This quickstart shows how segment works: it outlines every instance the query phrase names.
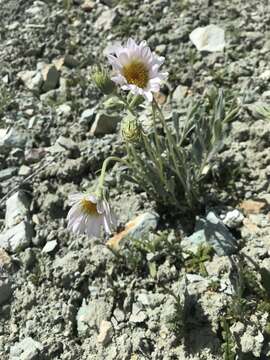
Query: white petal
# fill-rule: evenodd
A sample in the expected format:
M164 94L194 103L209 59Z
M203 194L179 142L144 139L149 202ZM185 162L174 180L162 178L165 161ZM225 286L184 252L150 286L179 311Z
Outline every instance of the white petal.
M111 80L115 82L116 84L123 85L127 83L126 79L125 78L125 77L120 74L119 74L116 76L111 77Z
M75 203L79 201L83 198L83 194L79 192L75 193L69 194L68 199L69 205L73 205Z
M106 216L103 216L103 223L104 229L106 233L111 234L111 230L109 222Z
M130 37L127 41L127 42L126 46L130 48L135 48L136 46L136 45L135 41L131 38Z
M93 194L87 194L85 197L85 199L89 200L91 203L97 204L98 201L96 196Z
M143 95L144 95L144 96L148 102L152 102L153 98L153 95L151 91L145 91Z
M69 211L67 215L67 219L70 220L72 220L74 218L78 218L81 214L81 209L79 204L78 203L74 205L73 205Z
M118 58L115 57L111 55L108 55L108 60L109 62L116 71L120 71L122 70L122 66L118 59Z

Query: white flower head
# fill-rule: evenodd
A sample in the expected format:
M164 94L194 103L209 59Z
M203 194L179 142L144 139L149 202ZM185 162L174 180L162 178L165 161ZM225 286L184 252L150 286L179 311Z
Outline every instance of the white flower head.
M113 68L114 72L112 79L116 84L120 85L123 90L131 91L134 95L143 95L150 103L153 99L153 91L154 93L159 91L161 82L166 79L168 74L164 72L160 72L160 66L164 63L164 58L160 57L153 53L147 45L146 41L142 41L139 45L132 39L128 39L126 45L122 47L119 43L107 49L108 54L107 56L110 63Z
M90 237L93 236L98 237L100 234L101 227L104 227L105 232L109 234L112 232L112 228L116 225L116 220L114 215L110 208L108 202L104 199L99 199L96 195L92 194L76 193L69 195L69 202L72 207L71 208L67 216L68 224L68 228L72 231L77 234L86 234Z

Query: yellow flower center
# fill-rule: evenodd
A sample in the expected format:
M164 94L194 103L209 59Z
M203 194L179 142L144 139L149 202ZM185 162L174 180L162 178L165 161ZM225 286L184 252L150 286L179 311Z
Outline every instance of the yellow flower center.
M92 201L85 199L83 199L80 201L81 205L81 209L85 214L93 216L97 216L98 214L96 204L91 202Z
M138 60L132 60L130 63L126 64L123 68L123 75L126 79L129 84L133 84L137 86L137 87L144 88L146 87L149 80L149 71L147 67L142 61Z

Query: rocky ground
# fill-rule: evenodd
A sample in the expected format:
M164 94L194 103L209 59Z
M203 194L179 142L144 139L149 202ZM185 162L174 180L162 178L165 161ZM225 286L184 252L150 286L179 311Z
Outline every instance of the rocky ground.
M256 104L270 102L270 28L268 0L243 1L239 0L166 0L130 1L60 0L26 1L0 0L0 231L0 359L43 359L120 359L188 359L263 359L270 359L270 150L270 120L260 117L256 111ZM237 97L242 110L231 126L229 137L224 145L212 179L219 190L215 202L206 204L205 211L185 231L179 214L158 214L154 203L141 191L119 175L119 165L114 166L106 178L112 201L123 227L129 220L135 220L129 235L118 244L117 237L110 241L114 251L105 246L107 239L103 238L99 242L71 234L66 230L67 197L70 192L86 189L93 184L104 159L109 155L123 155L123 145L118 132L119 115L99 105L101 96L90 81L90 71L93 64L104 61L103 52L106 46L116 40L125 40L129 35L139 40L146 39L153 50L166 57L165 67L170 74L160 100L178 109L188 97L201 95L207 86L214 85ZM218 24L226 32L226 50L218 53L198 52L189 39L192 29L210 24Z

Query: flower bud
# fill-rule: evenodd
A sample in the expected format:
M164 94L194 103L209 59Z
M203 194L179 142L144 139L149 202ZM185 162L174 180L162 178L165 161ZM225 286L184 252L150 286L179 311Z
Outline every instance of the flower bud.
M103 68L99 67L96 66L93 71L92 74L92 79L95 84L97 87L103 94L108 95L113 93L115 89L115 85L113 81L111 79L107 70Z
M133 115L129 114L123 120L121 124L121 133L124 140L128 142L139 142L141 138L142 134L142 129L140 124L137 120Z

